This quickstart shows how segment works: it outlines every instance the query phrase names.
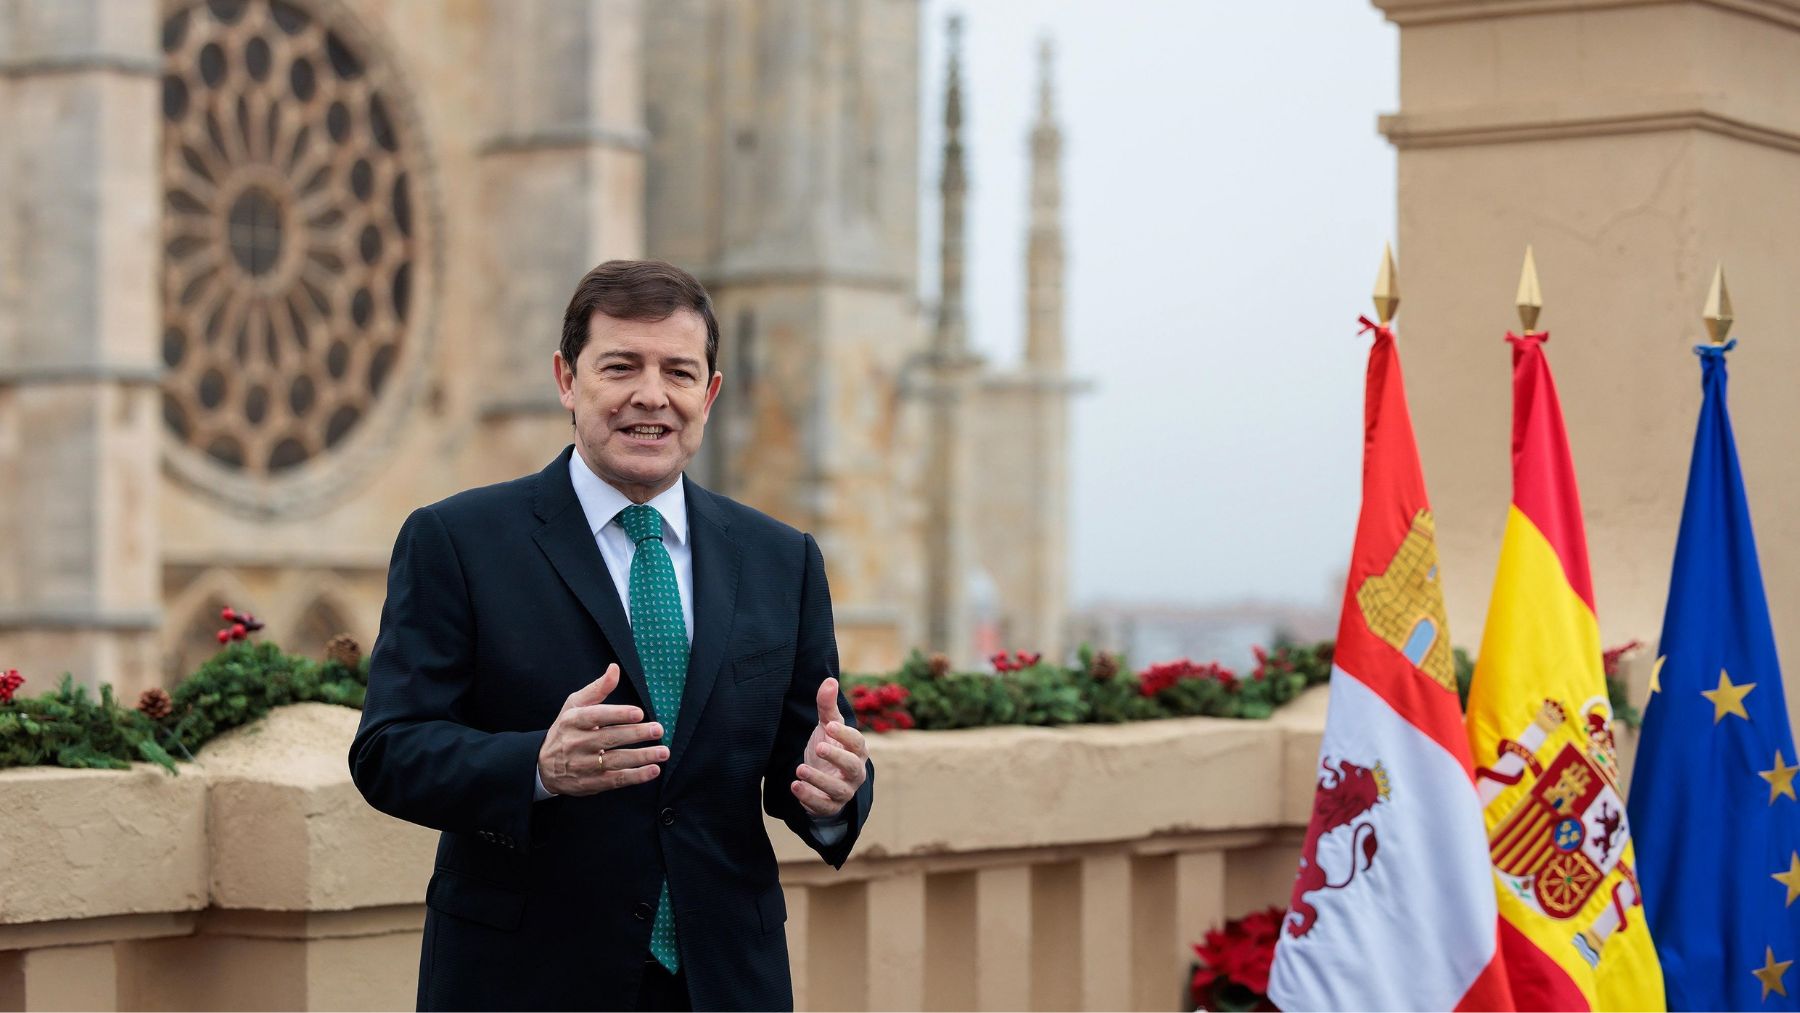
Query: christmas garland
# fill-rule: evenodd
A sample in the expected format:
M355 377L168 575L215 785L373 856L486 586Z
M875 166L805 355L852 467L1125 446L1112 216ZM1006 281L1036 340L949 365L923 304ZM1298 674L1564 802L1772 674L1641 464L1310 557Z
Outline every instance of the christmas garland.
M1058 664L1024 651L993 655L990 670L957 672L945 657L914 652L896 674L844 676L845 687L860 723L870 731L934 730L1013 725L1055 726L1201 716L1263 720L1307 688L1329 681L1333 644L1329 642L1255 649L1256 666L1245 676L1219 664L1177 660L1133 672L1118 656L1082 647L1073 665ZM285 703L323 702L361 709L368 681L367 662L350 636L333 637L320 661L248 639L263 627L253 616L227 608L222 611L221 650L172 691L149 689L131 709L116 702L111 686L102 685L95 697L65 674L57 688L36 698L17 696L24 679L15 669L0 673L0 768L38 765L122 769L137 760L156 763L171 771L219 733L252 722ZM1616 678L1619 660L1636 642L1606 653L1608 683L1620 721L1635 728L1637 712L1626 704L1623 683ZM1460 649L1456 653L1458 680L1465 694L1473 664Z
M176 758L191 760L200 746L217 735L260 718L275 707L298 702L322 702L361 708L367 683L367 665L353 639L342 635L328 643L324 662L284 652L271 643L250 643L248 636L263 627L254 617L225 609L221 617L228 625L220 631L221 650L171 692L156 688L143 691L134 709L116 703L111 685L101 685L97 699L65 673L57 689L35 698L15 696L24 680L15 669L0 677L0 768L41 765L81 768L125 769L134 761L153 762L174 773Z
M1184 659L1156 665L1133 673L1118 656L1083 646L1074 665L1062 665L1027 652L1000 653L990 659L992 671L955 671L946 657L914 652L895 675L845 677L846 688L860 724L875 732L909 729L937 730L1008 725L1047 726L1135 721L1192 716L1262 719L1309 687L1330 679L1332 643L1324 642L1310 646L1282 645L1271 651L1255 648L1256 666L1246 677L1216 663L1197 664Z

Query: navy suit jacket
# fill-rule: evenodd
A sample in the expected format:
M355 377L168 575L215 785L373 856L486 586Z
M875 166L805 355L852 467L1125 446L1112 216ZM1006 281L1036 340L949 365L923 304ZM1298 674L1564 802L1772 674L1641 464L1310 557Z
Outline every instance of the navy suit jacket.
M608 703L635 704L656 720L624 610L569 478L570 447L538 475L465 492L412 513L395 543L363 717L348 757L354 781L369 803L386 814L443 831L427 895L418 998L420 1009L609 1009L635 1004L660 887L667 876L687 986L695 1008L791 1009L784 901L762 811L779 818L834 867L846 860L871 806L873 776L846 808L848 833L826 847L788 788L817 718L816 689L839 668L822 554L811 537L744 506L687 483L695 618L688 674L670 756L660 776L647 784L586 796L533 801L537 756L548 729L568 696L618 662L624 676Z

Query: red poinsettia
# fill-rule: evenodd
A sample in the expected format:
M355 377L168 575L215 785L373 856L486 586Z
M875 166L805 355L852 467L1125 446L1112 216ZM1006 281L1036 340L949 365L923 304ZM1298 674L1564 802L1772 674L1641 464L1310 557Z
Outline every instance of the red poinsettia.
M1144 697L1152 697L1183 679L1208 679L1218 681L1227 690L1234 688L1238 681L1235 672L1215 662L1197 664L1185 658L1175 661L1152 665L1139 674L1140 692Z
M1624 644L1603 651L1603 671L1606 678L1616 679L1621 677L1620 668L1622 658L1627 654L1641 647L1642 643L1634 639Z
M914 719L904 708L904 703L910 693L903 685L891 682L877 685L860 684L849 687L849 698L859 724L870 731L882 732L914 728Z
M1222 928L1208 931L1204 941L1194 946L1197 960L1190 986L1190 1002L1197 1007L1212 1010L1273 1009L1267 998L1268 978L1285 908L1271 907L1225 923Z
M1254 646L1253 651L1257 664L1250 677L1254 681L1261 681L1271 675L1281 675L1294 671L1295 665L1290 647L1279 647L1272 653L1259 646Z
M991 656L990 661L998 673L1006 673L1020 671L1038 664L1042 658L1042 653L1018 650L1010 653L1002 651Z

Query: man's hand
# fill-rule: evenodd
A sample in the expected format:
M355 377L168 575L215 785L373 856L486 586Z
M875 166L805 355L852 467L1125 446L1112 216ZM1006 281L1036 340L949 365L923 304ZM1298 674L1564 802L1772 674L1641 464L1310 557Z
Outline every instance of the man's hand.
M643 710L634 706L603 704L607 696L616 688L620 675L618 664L612 664L601 678L570 695L548 732L538 757L538 772L545 788L558 795L584 796L647 782L660 775L659 763L668 759L669 749L659 744L624 749L638 743L657 743L664 731L659 723L643 723Z
M816 697L818 722L811 735L791 790L806 811L815 818L827 818L837 815L866 780L868 754L865 740L861 733L844 722L838 708L838 680L828 677L822 682Z

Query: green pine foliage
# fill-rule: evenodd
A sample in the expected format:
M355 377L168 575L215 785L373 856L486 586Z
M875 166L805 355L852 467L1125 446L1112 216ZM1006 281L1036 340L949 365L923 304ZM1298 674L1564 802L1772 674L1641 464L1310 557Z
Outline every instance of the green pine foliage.
M131 761L155 762L173 772L175 762L156 740L154 723L138 712L117 706L110 686L102 686L97 701L89 696L86 687L75 684L71 675L65 674L56 690L34 698L19 698L0 709L0 767L48 765L76 768L126 769Z
M187 757L215 735L258 719L279 705L302 702L326 702L360 709L367 683L366 658L354 671L336 662L323 662L283 652L273 644L244 642L233 643L211 658L172 692L173 712L159 724L165 726L172 749Z
M1329 679L1332 644L1325 642L1310 646L1283 646L1271 652L1258 652L1258 667L1245 678L1219 666L1178 662L1134 672L1122 660L1082 646L1072 666L1035 658L1024 664L1007 662L999 671L934 671L931 662L916 650L895 674L846 676L844 681L854 701L856 688L897 684L906 691L902 706L917 729L938 730L1004 725L1057 726L1090 723L1113 723L1190 716L1265 718L1306 688Z
M279 705L302 702L326 702L360 709L367 686L367 659L352 667L333 661L321 662L284 652L272 644L244 641L227 646L171 692L172 707L168 716L156 721L137 710L117 705L110 686L102 686L97 700L65 674L57 690L35 697L20 697L0 707L0 768L39 765L85 768L124 769L133 761L155 762L174 774L177 757L188 761L205 742L223 732L258 719Z
M1311 645L1281 643L1272 651L1257 650L1257 666L1246 676L1217 665L1178 661L1134 671L1121 659L1082 645L1073 664L1060 664L1034 656L998 657L997 671L953 671L942 658L930 659L916 650L894 674L844 676L852 700L877 698L867 690L892 686L899 703L872 703L868 722L877 732L893 727L939 730L1008 725L1049 726L1137 721L1192 716L1263 719L1310 687L1329 681L1334 644L1326 641ZM95 696L66 673L54 691L0 704L0 768L47 765L76 768L125 769L132 762L154 762L172 773L207 741L290 703L321 702L361 709L368 684L368 659L349 665L286 653L270 643L231 642L173 690L169 714L157 720L118 704L109 685ZM1638 712L1628 705L1617 659L1635 644L1607 652L1607 681L1620 722L1636 728ZM1455 675L1465 702L1474 664L1465 650L1455 650Z

